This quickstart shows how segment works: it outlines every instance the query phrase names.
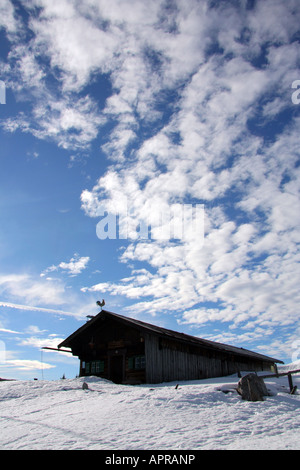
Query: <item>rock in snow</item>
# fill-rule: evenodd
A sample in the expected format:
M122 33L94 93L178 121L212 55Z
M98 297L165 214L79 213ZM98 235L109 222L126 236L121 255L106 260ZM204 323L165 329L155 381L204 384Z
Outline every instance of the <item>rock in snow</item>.
M252 372L251 374L248 374L241 378L238 384L237 390L244 400L251 401L263 401L265 396L268 396L268 392L263 379Z

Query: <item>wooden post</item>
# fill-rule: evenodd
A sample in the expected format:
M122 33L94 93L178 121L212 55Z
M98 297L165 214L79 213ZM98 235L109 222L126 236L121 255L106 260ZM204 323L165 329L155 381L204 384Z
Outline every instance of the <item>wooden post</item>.
M291 395L294 387L293 386L292 376L289 372L288 377L288 379L290 390Z
M290 394L295 394L296 390L297 390L297 386L294 386L293 383L292 379L292 375L290 372L288 375L289 386L290 388Z
M292 370L287 372L281 373L277 373L276 375L272 374L265 375L259 376L264 379L267 378L279 377L287 375L288 377L289 386L290 390L290 394L295 394L297 389L297 386L294 386L293 383L292 378L292 374L296 373L300 373L300 369L296 369L298 370Z

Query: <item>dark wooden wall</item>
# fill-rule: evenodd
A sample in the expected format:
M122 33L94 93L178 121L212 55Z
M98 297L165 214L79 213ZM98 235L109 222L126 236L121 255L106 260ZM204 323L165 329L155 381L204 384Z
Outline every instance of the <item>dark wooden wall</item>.
M74 341L72 348L73 354L78 355L81 361L92 363L99 360L103 361L100 372L93 374L120 383L158 383L172 381L200 379L230 375L239 371L247 371L270 370L272 363L262 363L261 361L224 351L219 351L212 347L211 349L164 336L129 326L125 326L114 320L100 322L94 329L88 330ZM139 369L132 367L136 357L140 358L145 355L145 367ZM91 375L90 370L88 374L81 366L80 375Z
M132 359L145 355L144 342L144 338L137 329L124 326L114 320L104 322L92 331L88 331L85 336L81 337L79 342L74 348L81 361L80 370L80 376L91 375L89 368L88 375L82 366L82 362L89 362L90 364L99 360L104 361L104 369L99 373L92 374L114 381L122 383L145 383L145 368L136 370L132 366ZM119 373L117 369L120 369Z
M145 335L146 373L146 383L157 383L180 380L193 380L230 375L243 370L251 371L268 370L271 368L271 364L253 360L222 352L205 350L170 340L164 340L158 337L151 335Z

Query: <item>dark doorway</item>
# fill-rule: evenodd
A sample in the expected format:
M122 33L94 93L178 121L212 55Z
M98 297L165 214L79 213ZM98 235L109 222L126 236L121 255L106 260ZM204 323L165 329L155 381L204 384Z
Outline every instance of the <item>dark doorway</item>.
M110 380L114 382L115 383L122 383L123 379L123 355L119 355L121 356L111 356L110 359Z

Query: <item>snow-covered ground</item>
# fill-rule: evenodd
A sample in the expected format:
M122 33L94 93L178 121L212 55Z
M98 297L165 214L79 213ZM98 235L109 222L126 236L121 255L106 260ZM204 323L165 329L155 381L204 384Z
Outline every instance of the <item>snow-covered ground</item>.
M271 394L262 402L244 402L234 389L239 379L235 376L222 378L185 382L179 382L179 386L175 388L176 383L134 386L117 385L105 380L93 377L50 381L0 381L0 449L55 449L156 450L249 449L300 449L300 392L290 396L287 376L264 380ZM293 376L293 381L300 391L300 374ZM87 390L82 389L83 381L89 385Z

